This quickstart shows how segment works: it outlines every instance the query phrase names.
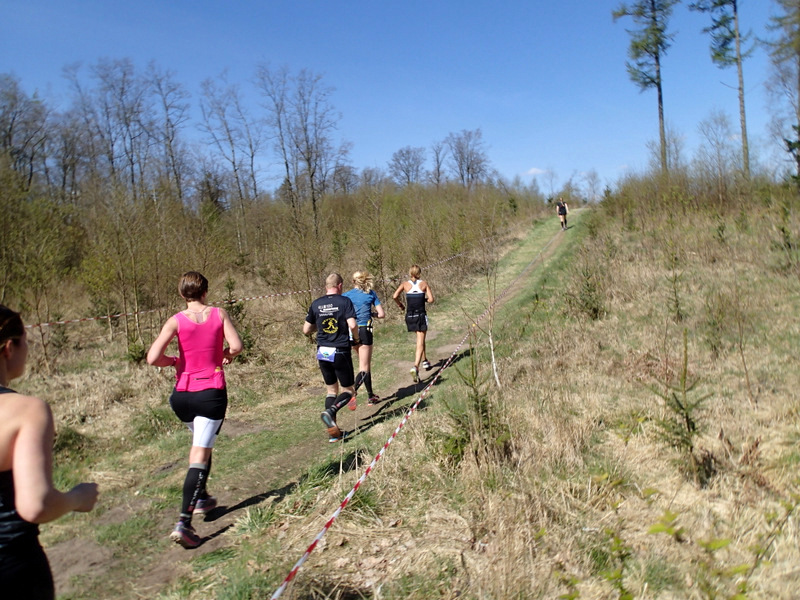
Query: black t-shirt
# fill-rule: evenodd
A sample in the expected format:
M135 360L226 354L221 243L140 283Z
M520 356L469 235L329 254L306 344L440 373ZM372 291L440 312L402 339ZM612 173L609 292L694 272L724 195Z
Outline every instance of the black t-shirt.
M567 213L567 209L566 204L562 202L558 202L557 204L558 210L558 214L561 215L566 215Z
M338 348L350 348L349 329L347 322L348 318L356 319L356 312L352 301L347 297L337 294L329 294L313 301L306 316L306 321L316 325L317 331L317 345Z

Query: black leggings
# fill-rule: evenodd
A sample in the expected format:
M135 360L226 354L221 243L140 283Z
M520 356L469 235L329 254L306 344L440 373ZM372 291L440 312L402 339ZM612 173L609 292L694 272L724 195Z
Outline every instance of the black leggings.
M54 584L48 560L38 540L34 538L11 544L11 547L0 549L0 594L4 600L54 600L55 596Z

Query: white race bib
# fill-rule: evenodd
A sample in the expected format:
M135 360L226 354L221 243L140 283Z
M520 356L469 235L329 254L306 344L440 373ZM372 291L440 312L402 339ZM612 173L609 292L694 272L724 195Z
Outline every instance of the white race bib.
M336 348L332 347L319 346L317 350L317 359L323 361L330 362L334 362L335 358Z

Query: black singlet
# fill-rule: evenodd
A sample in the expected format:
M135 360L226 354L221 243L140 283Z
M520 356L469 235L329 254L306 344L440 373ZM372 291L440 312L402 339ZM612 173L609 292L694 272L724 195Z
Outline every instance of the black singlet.
M15 495L12 469L0 472L0 549L7 548L13 543L26 538L36 539L39 532L38 525L24 521L17 513L15 505ZM15 393L15 391L0 385L0 394L9 393Z

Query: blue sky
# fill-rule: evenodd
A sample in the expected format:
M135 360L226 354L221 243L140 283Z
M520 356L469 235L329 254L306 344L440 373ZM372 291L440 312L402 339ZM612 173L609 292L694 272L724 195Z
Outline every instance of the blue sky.
M508 180L518 176L527 184L534 176L545 194L572 176L579 184L585 172L595 169L603 183L613 184L629 170L640 172L649 165L648 141L658 139L656 92L640 92L625 72L631 19L613 22L611 15L619 0L427 0L331 0L194 1L0 0L0 72L15 74L28 94L36 90L59 109L69 105L62 67L81 62L84 77L99 58L130 58L141 71L152 60L169 71L191 92L196 107L201 81L228 70L228 79L248 91L257 63L314 71L335 89L331 102L341 114L338 135L352 144L351 161L356 168L385 167L394 152L406 146L427 147L456 131L481 129L491 165ZM739 132L735 69L720 70L710 62L707 35L701 33L709 18L677 5L669 28L676 36L663 62L665 113L669 127L684 139L685 158L690 158L700 139L696 126L716 109L728 113L734 132ZM756 158L767 164L777 151L767 132L769 116L763 85L769 71L764 50L758 50L745 64L748 131ZM740 0L741 27L763 37L769 15L776 10L770 0Z

